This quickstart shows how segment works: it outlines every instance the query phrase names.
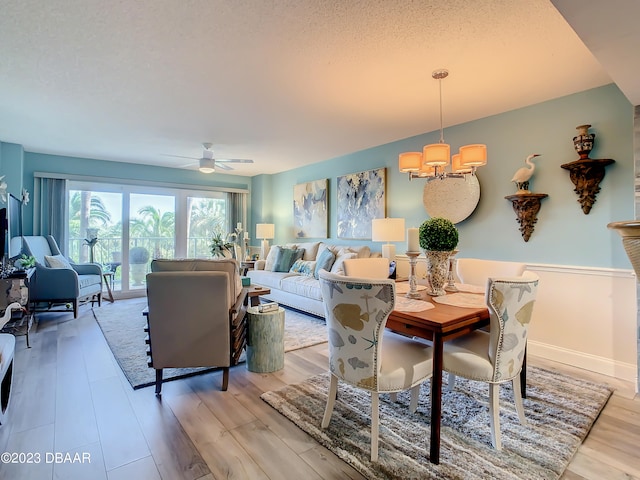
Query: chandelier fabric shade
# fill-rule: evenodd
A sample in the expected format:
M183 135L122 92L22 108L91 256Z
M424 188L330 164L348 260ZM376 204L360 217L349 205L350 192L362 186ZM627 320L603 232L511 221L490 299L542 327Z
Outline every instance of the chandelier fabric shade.
M443 167L450 163L450 145L443 143L439 143L435 144L431 144L424 146L423 151L423 161L426 165L430 166L434 166Z
M475 174L476 168L487 164L487 147L483 144L471 144L460 147L459 152L451 157L450 145L445 143L443 132L442 97L442 80L448 76L448 70L441 69L432 72L432 77L439 81L440 105L440 143L425 145L422 152L407 152L399 154L399 170L403 173L409 173L409 178L432 178L436 177L443 178L449 176L459 177L466 174ZM445 171L445 167L451 164L451 172Z
M462 166L473 167L484 166L487 162L487 152L486 145L482 144L470 144L459 148L460 156L460 161Z
M399 166L400 172L404 173L411 172L416 172L420 170L422 166L422 152L406 152L399 155Z
M472 167L462 165L461 160L461 154L459 153L452 156L452 164L451 170L453 173L466 174L472 172Z

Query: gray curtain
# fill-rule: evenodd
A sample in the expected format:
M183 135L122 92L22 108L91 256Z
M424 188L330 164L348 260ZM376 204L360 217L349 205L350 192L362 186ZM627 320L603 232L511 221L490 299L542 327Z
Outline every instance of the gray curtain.
M243 229L246 231L248 227L246 220L246 203L247 193L238 193L232 192L228 194L227 202L228 206L228 212L227 216L228 222L228 232L234 232L238 223L242 223Z
M33 235L52 235L55 239L62 253L67 255L67 234L66 225L67 221L66 180L53 178L35 177L34 182L35 191L34 200L34 216Z

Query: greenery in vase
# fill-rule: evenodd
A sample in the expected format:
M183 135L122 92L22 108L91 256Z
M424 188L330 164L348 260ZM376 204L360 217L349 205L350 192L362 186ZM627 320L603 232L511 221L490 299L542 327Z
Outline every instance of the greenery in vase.
M215 257L225 257L225 252L231 252L231 248L233 248L233 244L225 239L223 239L221 233L213 234L212 241L210 248L211 254Z
M458 231L454 224L449 220L441 217L436 217L425 221L419 228L419 242L422 249L430 251L451 251L455 249L459 240L459 236Z
M34 267L36 262L36 261L35 257L22 254L20 258L17 261L21 268L25 269Z

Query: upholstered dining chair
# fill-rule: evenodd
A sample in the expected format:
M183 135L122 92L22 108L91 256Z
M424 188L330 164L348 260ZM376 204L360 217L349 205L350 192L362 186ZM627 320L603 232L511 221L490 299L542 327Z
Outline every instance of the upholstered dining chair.
M456 376L460 376L473 380L489 383L489 412L492 443L496 450L501 450L501 439L499 417L499 386L511 380L516 409L521 423L526 425L520 385L520 373L524 359L528 330L536 297L539 279L537 275L531 272L525 272L521 277L512 277L489 278L485 297L490 313L490 332L479 330L445 343L443 355L443 370L449 373L448 390L454 389Z
M384 257L371 257L369 258L357 258L344 260L344 271L346 276L373 279L389 279L389 259Z
M371 392L371 460L378 461L379 393L391 393L411 389L410 411L414 412L417 407L420 384L431 376L433 368L432 349L425 344L386 330L385 325L395 303L395 285L393 280L375 280L337 275L321 270L319 274L328 332L330 381L327 403L321 425L323 429L329 425L336 399L338 380Z
M521 276L526 268L526 264L518 262L514 262L468 258L458 258L456 261L456 274L462 283L486 287L487 281L489 277L512 277Z

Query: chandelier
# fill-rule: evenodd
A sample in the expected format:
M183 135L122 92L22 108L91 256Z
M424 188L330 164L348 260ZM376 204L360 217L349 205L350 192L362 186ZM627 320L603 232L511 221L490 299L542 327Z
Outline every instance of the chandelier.
M408 173L410 180L414 178L424 178L431 179L438 178L455 177L459 178L469 174L473 175L478 167L486 165L487 161L486 144L471 144L460 147L459 152L451 157L449 144L445 143L443 131L442 96L442 80L448 76L449 72L443 69L433 71L432 78L439 81L440 121L440 143L425 145L422 152L404 152L399 155L399 169L401 173ZM445 169L450 165L450 170Z

